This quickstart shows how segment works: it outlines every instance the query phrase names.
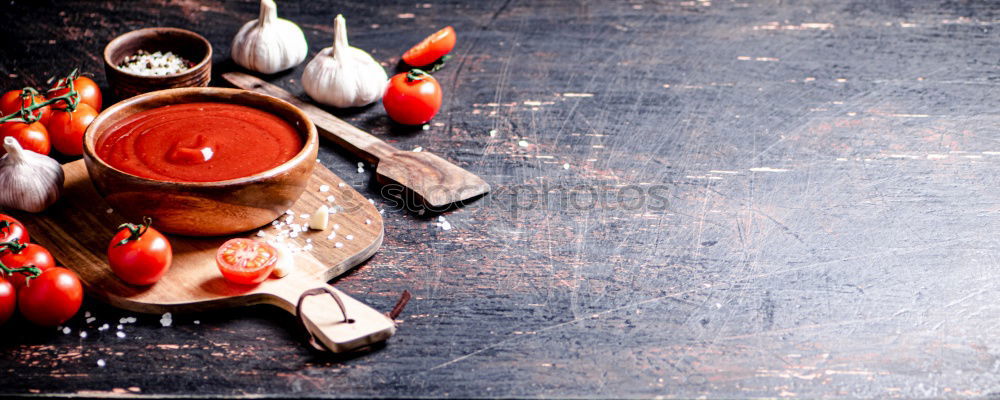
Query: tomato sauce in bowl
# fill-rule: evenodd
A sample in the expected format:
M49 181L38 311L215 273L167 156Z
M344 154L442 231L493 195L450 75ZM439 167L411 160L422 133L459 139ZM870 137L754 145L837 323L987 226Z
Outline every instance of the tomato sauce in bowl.
M277 115L251 107L231 103L198 102L168 105L139 112L115 123L97 142L95 148L97 156L116 169L142 178L174 182L217 182L250 176L272 169L292 159L302 150L304 143L300 133L289 123Z

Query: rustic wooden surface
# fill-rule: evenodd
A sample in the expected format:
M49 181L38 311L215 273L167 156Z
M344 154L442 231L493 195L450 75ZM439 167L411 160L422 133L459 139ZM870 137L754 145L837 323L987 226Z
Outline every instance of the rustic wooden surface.
M427 130L405 130L388 123L380 106L338 114L403 149L422 146L487 179L495 191L475 204L446 214L447 223L396 209L368 185L371 167L358 174L356 162L326 143L321 161L385 209L386 240L381 252L335 285L366 303L387 311L403 288L415 293L396 336L382 349L354 357L333 358L310 352L292 328L295 319L269 307L174 317L174 327L160 328L157 316L139 316L122 340L76 317L70 334L32 328L22 320L4 326L0 366L6 377L1 392L83 395L134 393L165 395L411 396L738 397L976 397L1000 392L1000 310L995 300L1000 288L1000 175L998 3L994 1L560 1L493 0L427 2L281 2L279 14L302 24L314 53L330 41L332 17L339 12L347 17L351 42L394 69L399 54L424 35L449 23L460 33L455 60L437 75L445 90L446 104ZM176 26L202 32L216 47L215 72L233 70L226 58L230 40L240 24L256 15L257 4L205 0L118 2L5 0L0 7L0 76L8 89L81 65L104 85L99 52L106 41L124 31L153 25ZM90 300L83 306L103 324L131 315ZM298 93L301 68L267 79ZM549 185L545 199L530 196Z

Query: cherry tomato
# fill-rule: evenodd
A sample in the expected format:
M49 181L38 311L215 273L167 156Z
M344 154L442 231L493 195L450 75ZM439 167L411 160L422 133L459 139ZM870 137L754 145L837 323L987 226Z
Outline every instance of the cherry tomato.
M58 109L54 111L47 126L48 131L53 147L62 154L74 156L82 155L83 151L83 137L86 130L90 123L97 117L98 112L88 104L82 102L77 106L76 110L71 112L64 109Z
M0 263L11 269L32 266L39 268L43 272L56 266L55 261L50 252L42 246L35 244L29 243L8 247L0 253ZM22 289L25 285L26 275L21 273L16 273L8 278L17 289Z
M404 53L402 57L403 61L412 66L419 67L429 65L451 52L455 46L456 38L455 30L451 26L447 26L422 40L422 41Z
M18 241L21 243L29 243L30 241L29 235L23 224L11 216L4 214L0 214L0 242L5 242Z
M0 277L0 325L1 325L10 319L16 309L16 291L13 285L4 278Z
M73 80L74 88L80 96L80 103L85 103L89 105L96 111L101 111L102 107L102 95L99 87L91 78L84 76L80 76ZM59 80L48 93L48 98L60 96L69 92L67 87L59 88L65 85L65 78ZM57 107L62 105L56 103Z
M278 260L278 251L272 246L263 242L242 238L236 238L226 242L218 249L216 257L217 263L224 278L233 283L248 285L257 284L265 280L271 273Z
M23 108L31 105L30 100L21 98L22 90L11 90L0 96L0 111L4 116L14 114ZM32 114L40 117L39 121L45 126L51 114L51 106L45 106L36 110ZM46 100L42 95L34 95L34 102L40 103Z
M442 101L442 90L436 79L429 74L420 70L411 70L410 72L397 74L391 78L383 98L383 105L390 118L399 123L409 125L417 125L426 123L434 117L440 108Z
M150 226L152 220L146 219L143 224L122 224L108 246L108 256L111 269L121 280L134 285L150 285L158 281L168 270L172 261L172 248L165 236Z
M23 149L33 151L40 154L47 155L51 152L51 146L47 129L39 122L28 124L20 122L6 122L0 126L0 140L7 137L12 137L16 139ZM6 150L0 147L0 155L6 154Z
M18 309L29 321L42 326L56 326L65 322L77 313L82 303L83 295L83 288L76 274L68 269L60 267L55 267L44 272L36 278L32 279L30 285L18 291Z

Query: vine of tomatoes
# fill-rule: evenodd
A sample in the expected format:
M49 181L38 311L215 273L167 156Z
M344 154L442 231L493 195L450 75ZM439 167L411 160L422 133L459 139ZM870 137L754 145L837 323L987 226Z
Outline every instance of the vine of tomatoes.
M23 148L48 156L52 148L65 155L74 156L83 155L83 137L87 128L101 110L103 98L99 87L92 79L81 75L74 69L70 74L58 80L43 96L37 89L31 87L5 92L0 99L0 139L10 136L16 138Z

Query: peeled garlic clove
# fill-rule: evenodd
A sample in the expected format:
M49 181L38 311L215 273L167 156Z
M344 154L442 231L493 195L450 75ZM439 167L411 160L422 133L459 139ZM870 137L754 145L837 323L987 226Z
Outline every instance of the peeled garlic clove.
M16 139L7 136L3 141L3 146L7 153L0 160L0 208L11 208L36 213L43 211L57 201L62 191L64 180L64 173L60 164L50 157L22 148Z
M288 20L277 17L276 3L272 0L260 0L260 15L258 19L249 21L241 28L233 39L231 56L234 61L245 68L265 74L272 74L296 66L306 58L308 51L308 47L304 33L296 24Z
M310 97L318 102L340 108L365 106L380 99L386 88L388 77L381 65L363 50L350 46L347 39L346 24L343 15L338 15L334 22L334 39L333 46L324 48L308 63L302 77L303 88Z
M327 229L328 225L329 217L329 208L325 205L321 205L311 216L309 223L309 228L315 230L323 231Z

